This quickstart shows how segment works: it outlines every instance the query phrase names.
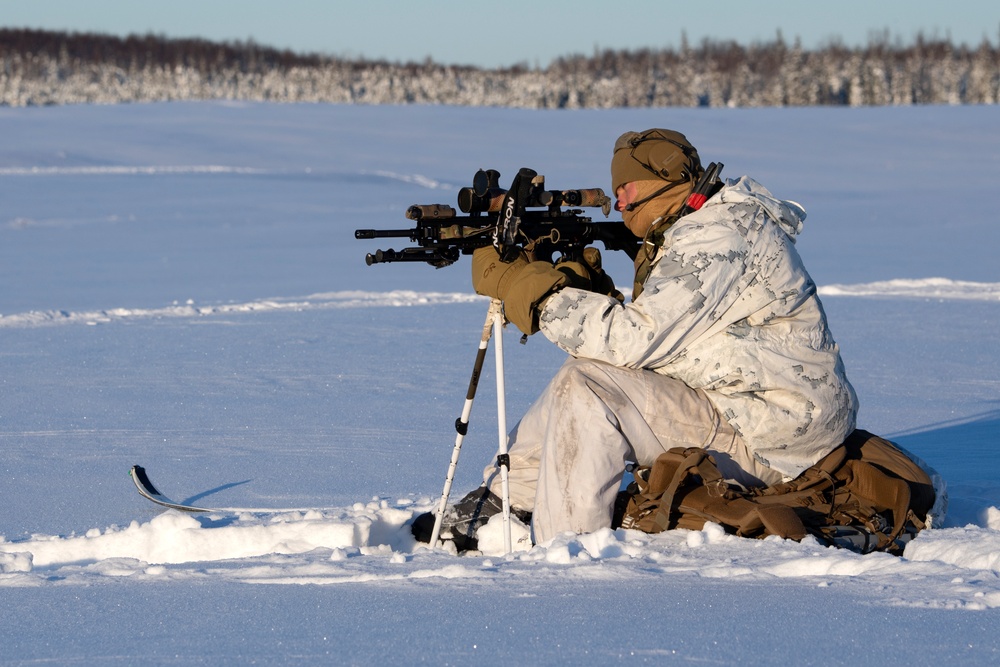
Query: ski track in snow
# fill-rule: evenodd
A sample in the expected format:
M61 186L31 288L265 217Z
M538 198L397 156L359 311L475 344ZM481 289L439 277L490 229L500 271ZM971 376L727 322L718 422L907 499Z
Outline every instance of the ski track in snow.
M105 165L103 166L40 166L0 168L0 177L90 176L169 175L277 175L300 174L313 175L330 173L310 168L282 169L216 165ZM406 183L429 189L455 190L456 186L417 174L401 174L384 170L363 171L358 172L338 174L342 176L365 176Z
M221 510L198 516L168 510L147 522L89 530L83 535L34 537L9 543L0 536L0 587L40 586L50 582L81 585L128 578L137 581L199 580L208 577L260 584L416 583L429 579L454 579L494 586L498 580L527 575L556 582L587 579L630 580L666 575L751 581L809 580L819 587L846 584L862 594L874 586L876 603L913 607L978 610L1000 607L1000 510L990 508L984 526L927 530L908 545L903 558L882 554L861 555L823 546L809 537L801 543L781 539L751 540L728 535L714 523L699 531L675 530L657 535L606 529L587 535L562 535L546 545L529 548L526 527L513 520L514 554L503 556L501 524L497 516L480 532L482 552L455 558L453 552L433 552L410 538L407 522L416 514L432 507L429 499L390 501L378 498L346 508L299 510ZM909 583L919 579L924 583L914 589Z
M120 307L91 311L45 310L0 316L0 328L27 328L63 324L78 324L95 325L130 319L189 318L286 311L304 311L342 308L426 306L483 301L485 297L467 293L446 293L397 290L388 292L346 291L319 293L303 297L277 297L237 303L198 305L191 300L157 308L136 308ZM981 283L940 278L904 279L849 285L837 284L819 287L817 292L824 297L859 297L912 298L942 300L971 300L1000 302L1000 283Z
M198 174L245 174L252 175L281 173L274 170L245 167L239 167L216 165L189 165L187 166L67 166L63 167L43 166L0 168L0 176L100 176Z

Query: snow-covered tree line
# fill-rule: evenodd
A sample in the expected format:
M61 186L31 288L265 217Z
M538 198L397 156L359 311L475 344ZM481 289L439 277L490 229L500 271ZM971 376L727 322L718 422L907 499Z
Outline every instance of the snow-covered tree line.
M678 106L737 107L831 105L996 104L1000 99L1000 49L986 40L974 48L944 40L919 37L911 44L890 41L887 35L871 39L866 47L849 48L835 43L812 51L778 37L771 43L748 45L707 40L694 47L683 40L679 49L606 51L560 58L543 68L522 65L497 70L433 63L402 63L298 54L262 47L252 42L223 43L169 39L152 35L127 37L0 29L0 105L12 106L209 99L377 104L437 104L539 108L588 108Z

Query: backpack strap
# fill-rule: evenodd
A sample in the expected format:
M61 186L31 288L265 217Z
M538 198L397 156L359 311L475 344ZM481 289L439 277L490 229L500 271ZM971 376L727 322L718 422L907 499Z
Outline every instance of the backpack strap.
M792 539L797 541L803 539L808 533L802 521L794 509L786 505L775 504L771 505L757 505L755 508L765 529L764 535L776 535L783 538Z
M706 521L718 523L730 532L742 537L765 537L770 535L799 540L807 534L805 526L793 508L779 504L761 505L740 492L732 491L722 496L712 494L711 487L696 487L683 497L674 511L677 527L701 530Z
M651 467L634 470L635 479L634 486L629 488L630 497L623 511L621 527L653 533L678 527L701 529L705 519L697 516L688 517L680 524L685 517L678 514L678 507L693 491L704 490L708 499L707 490L711 489L713 497L728 493L728 487L715 465L714 461L705 450L694 447L687 448L675 447L659 455Z
M923 469L892 442L860 429L853 432L844 444L843 449L847 450L849 458L861 459L894 478L900 478L906 482L911 493L910 507L922 523L926 518L926 514L935 503L935 494L933 482Z
M701 448L675 448L658 457L651 472L646 493L655 500L645 502L646 507L651 511L652 531L657 532L679 527L700 530L706 521L719 523L738 535L751 537L773 535L800 540L807 534L804 524L792 508L778 504L760 505L733 488L726 482L711 456Z
M885 526L875 525L866 526L880 537L877 549L886 549L898 538L905 528L911 513L910 505L911 495L909 486L905 480L887 475L865 461L849 461L852 478L850 488L852 494L865 501L871 506L874 517L880 508L888 509L891 513L891 531L885 531Z
M698 474L701 479L701 485L706 486L715 485L723 481L722 477L711 458L705 450L698 448L688 448L683 451L684 457L677 466L672 478L661 496L658 510L655 515L655 524L662 530L669 529L675 501L675 497L683 482L693 475Z

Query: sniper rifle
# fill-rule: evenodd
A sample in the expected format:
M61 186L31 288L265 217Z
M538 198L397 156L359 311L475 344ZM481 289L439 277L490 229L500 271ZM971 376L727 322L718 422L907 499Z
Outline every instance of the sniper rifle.
M640 246L640 240L632 234L622 222L595 222L580 209L567 207L601 208L606 218L610 213L612 201L600 188L573 190L545 190L545 178L529 168L521 168L507 191L499 186L500 173L495 170L480 170L475 174L472 187L460 188L458 195L458 208L468 215L460 216L454 207L442 204L412 205L404 215L417 224L415 228L393 230L359 229L355 231L355 239L406 238L418 245L398 251L391 249L366 254L367 265L396 262L425 262L439 268L452 264L462 255L492 244L505 262L512 261L523 250L534 259L563 259L579 261L586 246L601 240L607 250L623 250L634 260Z

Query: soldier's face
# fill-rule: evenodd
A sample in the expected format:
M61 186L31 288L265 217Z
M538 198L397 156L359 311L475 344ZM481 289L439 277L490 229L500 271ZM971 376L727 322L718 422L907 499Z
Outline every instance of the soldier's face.
M629 182L624 185L619 187L616 192L616 196L617 200L615 206L615 210L619 212L623 211L627 205L635 201L637 194L637 186L636 182Z

